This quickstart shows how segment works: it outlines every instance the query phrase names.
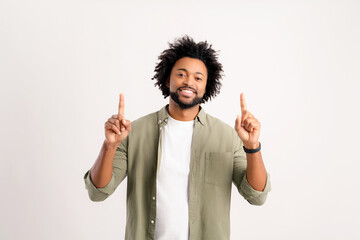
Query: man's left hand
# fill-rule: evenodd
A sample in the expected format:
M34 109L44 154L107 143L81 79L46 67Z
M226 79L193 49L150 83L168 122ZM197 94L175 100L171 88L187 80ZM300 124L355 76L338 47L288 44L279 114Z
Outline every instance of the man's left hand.
M235 127L234 127L238 135L242 141L245 148L250 149L255 149L259 146L259 142L258 140L260 135L260 131L261 125L259 121L248 111L247 112L247 107L244 95L242 92L240 95L241 114L241 118L238 114L235 123Z

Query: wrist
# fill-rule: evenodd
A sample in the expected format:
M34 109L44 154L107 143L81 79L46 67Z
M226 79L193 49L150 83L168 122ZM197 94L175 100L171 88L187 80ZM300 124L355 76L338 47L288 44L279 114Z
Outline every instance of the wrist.
M260 145L259 142L255 142L257 143L249 143L251 144L247 143L245 144L244 142L243 146L247 149L257 149L259 146Z
M119 144L113 143L108 142L105 138L104 145L107 150L114 150L114 149L116 150Z
M243 147L244 150L247 154L251 154L259 152L261 149L261 144L262 143L258 142L258 147L256 148L247 148L244 144ZM257 145L253 144L251 146L253 147Z

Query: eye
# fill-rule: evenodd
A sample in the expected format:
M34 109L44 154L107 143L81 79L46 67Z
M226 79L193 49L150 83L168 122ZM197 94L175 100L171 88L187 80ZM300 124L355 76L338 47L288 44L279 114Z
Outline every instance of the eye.
M183 77L185 75L181 73L180 73L176 75L179 75L177 76Z
M202 79L198 77L197 76L196 80L201 81Z

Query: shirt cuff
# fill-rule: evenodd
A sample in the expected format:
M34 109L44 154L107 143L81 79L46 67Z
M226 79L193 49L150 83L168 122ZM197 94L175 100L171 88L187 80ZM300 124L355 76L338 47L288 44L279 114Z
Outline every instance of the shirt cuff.
M265 187L263 191L259 191L254 189L249 183L247 180L246 174L245 172L243 180L240 186L240 191L241 189L242 194L246 200L250 203L254 205L260 205L264 204L265 200L266 200L267 194L271 189L270 175L267 171L267 177Z
M115 181L114 174L112 174L112 176L108 184L105 186L101 188L97 188L93 183L91 179L91 169L87 171L84 176L85 187L88 191L89 196L92 201L102 201L106 199L114 190L114 185Z

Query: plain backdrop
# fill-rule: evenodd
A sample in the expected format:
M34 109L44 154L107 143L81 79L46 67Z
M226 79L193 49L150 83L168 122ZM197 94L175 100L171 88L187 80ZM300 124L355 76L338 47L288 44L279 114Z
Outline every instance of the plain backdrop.
M239 94L244 91L249 110L262 124L260 140L262 144L262 155L272 183L272 189L264 206L252 206L242 198L233 184L231 211L231 239L275 239L279 240L326 239L360 239L359 149L360 93L360 2L347 0L313 1L170 1L74 0L0 0L0 162L0 240L42 239L124 239L126 218L126 178L109 198L102 202L90 202L82 177L96 160L104 138L104 124L111 115L117 113L119 93L125 93L125 117L132 120L158 110L168 102L154 85L152 78L159 54L176 38L188 34L197 42L206 40L217 50L224 69L223 87L218 97L203 105L206 112L233 126L236 116L240 111Z

